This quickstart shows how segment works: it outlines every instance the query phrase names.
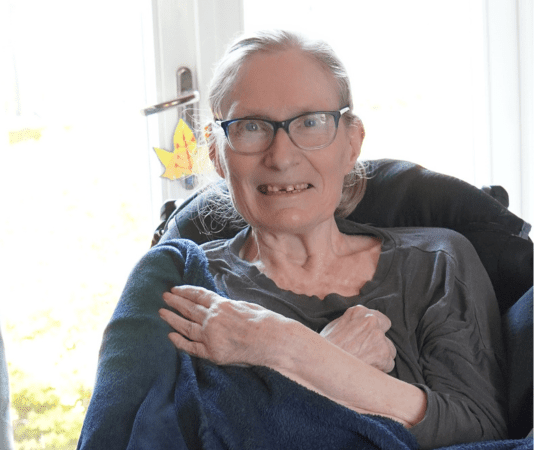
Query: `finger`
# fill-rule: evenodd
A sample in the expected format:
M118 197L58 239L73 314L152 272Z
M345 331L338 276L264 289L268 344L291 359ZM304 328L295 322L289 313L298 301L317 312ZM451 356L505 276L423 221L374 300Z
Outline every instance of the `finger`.
M167 292L163 294L164 301L170 306L175 309L186 318L197 323L201 323L205 319L207 312L206 308L182 296Z
M393 370L395 366L395 362L393 358L392 360L390 360L388 364L384 367L383 372L385 373L389 373Z
M396 348L392 341L388 338L386 338L386 341L392 358L395 359L397 352Z
M369 310L371 311L367 313L365 317L367 317L371 316L376 318L377 319L378 327L384 332L388 331L390 329L391 325L391 320L385 315L379 311L377 310Z
M169 333L168 337L171 341L177 348L186 352L192 355L204 358L206 353L205 348L203 344L197 342L193 342L188 340L178 333Z
M201 326L198 324L184 318L168 310L161 308L159 312L160 317L166 322L175 330L183 336L184 336L191 341L197 342L201 341Z
M176 286L171 289L171 293L187 299L193 302L208 308L216 301L218 296L213 292L198 286L194 286L187 285L183 286Z
M321 331L320 334L321 335L323 336L328 334L336 325L336 324L340 322L341 318L342 317L340 317L336 319L327 324Z
M377 360L378 364L376 367L386 373L391 372L395 366L395 362L396 350L394 346L390 340L386 338L386 346L382 347L382 351L376 356L379 356Z
M366 318L368 317L372 317L377 320L377 323L380 329L385 332L391 327L391 322L389 318L384 314L377 310L370 309L360 304L352 307L347 310L347 313L349 310L353 314L357 316Z

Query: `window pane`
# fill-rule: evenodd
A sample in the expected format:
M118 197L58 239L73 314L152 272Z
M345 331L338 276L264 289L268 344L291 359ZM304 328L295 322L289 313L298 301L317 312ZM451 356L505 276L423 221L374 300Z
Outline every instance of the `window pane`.
M74 449L94 380L99 347L103 330L117 302L129 271L150 245L152 224L150 218L149 149L146 133L146 120L139 112L145 104L142 22L139 2L98 0L91 2L15 0L7 2L7 15L2 21L8 41L0 56L9 80L0 92L4 117L0 153L0 184L3 208L0 217L0 257L7 274L0 285L2 333L5 341L10 374L13 424L18 448Z
M296 30L314 37L322 38L332 45L346 66L351 77L355 111L362 119L366 129L366 136L362 151L362 159L391 158L409 160L474 183L480 183L482 178L476 174L483 169L475 165L477 149L484 144L475 141L480 134L481 114L487 114L483 104L483 91L481 34L477 34L482 28L481 2L410 0L372 0L294 1L274 0L268 3L244 0L245 31L275 27Z

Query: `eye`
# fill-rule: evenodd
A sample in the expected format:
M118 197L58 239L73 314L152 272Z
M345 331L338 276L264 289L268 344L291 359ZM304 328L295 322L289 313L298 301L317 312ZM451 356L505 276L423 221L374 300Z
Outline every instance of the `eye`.
M269 125L265 122L261 120L257 119L241 119L232 123L229 128L229 136L233 139L260 139L269 134L272 130Z
M233 124L236 131L240 133L252 134L266 130L266 125L262 121L250 119L243 119L238 121Z
M259 126L257 122L253 121L249 121L244 124L244 130L247 132L254 132L259 130Z
M298 126L306 129L323 128L327 121L327 116L324 114L309 114L311 115L302 116L298 122Z

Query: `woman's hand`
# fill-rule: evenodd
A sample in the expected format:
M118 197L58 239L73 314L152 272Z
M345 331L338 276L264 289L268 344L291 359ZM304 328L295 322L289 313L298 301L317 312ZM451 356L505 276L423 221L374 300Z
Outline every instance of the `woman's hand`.
M391 372L395 365L396 348L385 334L391 326L391 322L388 317L376 310L369 309L361 305L357 305L346 310L342 316L328 324L320 333L325 339L370 365L386 373Z
M281 321L288 320L258 305L226 299L204 288L192 286L173 287L170 292L163 293L163 299L168 305L178 311L183 317L163 308L159 311L160 315L177 333L170 333L169 337L176 347L198 357L211 360L217 364L236 364L267 365L275 355L271 344L276 341L275 336L276 325Z
M296 321L285 318L260 306L245 302L229 300L200 287L186 286L173 288L162 296L169 306L179 311L182 317L166 309L160 309L160 315L176 332L170 333L169 337L176 347L193 355L210 360L218 364L238 364L261 365L269 367L302 385L360 413L377 414L394 419L407 426L417 423L423 417L426 406L426 396L422 390L383 373L364 360L387 361L391 367L395 349L384 334L390 325L389 319L378 312L360 306L348 309L344 315L327 326L320 335ZM384 346L388 349L387 356L376 357L376 353L381 354ZM359 355L354 358L346 352Z

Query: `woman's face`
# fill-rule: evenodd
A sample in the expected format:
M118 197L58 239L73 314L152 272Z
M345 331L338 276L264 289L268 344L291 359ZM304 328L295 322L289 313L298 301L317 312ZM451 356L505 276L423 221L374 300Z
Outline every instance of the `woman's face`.
M332 219L340 200L344 176L353 168L360 151L361 135L356 125L348 127L341 118L336 138L328 147L316 150L303 150L294 145L285 131L279 128L271 145L265 152L257 154L240 154L233 152L225 139L223 148L218 148L213 159L219 175L226 179L235 207L248 223L258 229L299 233ZM306 112L321 111L334 111L346 105L339 105L339 95L334 78L316 62L296 49L256 54L241 68L233 90L223 104L222 112L224 120L251 117L282 121Z

